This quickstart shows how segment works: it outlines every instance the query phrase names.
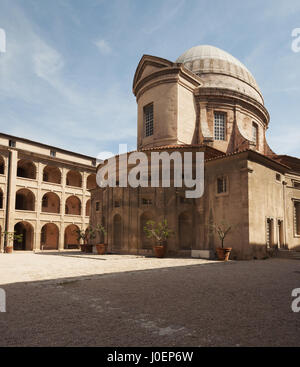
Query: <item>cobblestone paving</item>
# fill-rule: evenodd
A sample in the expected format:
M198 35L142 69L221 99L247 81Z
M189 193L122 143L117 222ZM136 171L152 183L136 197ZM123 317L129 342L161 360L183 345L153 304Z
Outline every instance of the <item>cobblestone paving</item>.
M189 259L159 259L130 256L106 255L102 257L95 255L83 255L76 253L46 255L21 253L12 255L0 254L0 283L7 296L7 313L0 313L1 346L300 346L300 313L293 313L291 307L293 288L300 288L300 260L274 259L223 263Z

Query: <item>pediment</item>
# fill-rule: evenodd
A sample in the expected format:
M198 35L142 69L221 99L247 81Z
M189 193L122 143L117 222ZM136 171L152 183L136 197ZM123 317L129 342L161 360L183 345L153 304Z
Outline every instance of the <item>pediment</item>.
M151 74L164 68L172 67L173 63L168 60L161 58L149 55L143 55L139 63L134 76L133 85L133 90L138 82L138 81Z

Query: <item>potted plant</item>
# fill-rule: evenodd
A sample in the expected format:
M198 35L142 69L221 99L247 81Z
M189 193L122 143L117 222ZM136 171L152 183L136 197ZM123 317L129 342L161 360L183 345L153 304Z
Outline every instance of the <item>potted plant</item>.
M73 232L77 234L77 240L78 240L80 244L80 246L81 252L85 252L85 246L86 236L86 232L83 230L77 229ZM83 241L83 244L81 243L80 242Z
M87 230L81 230L79 229L75 230L76 234L77 234L77 238L79 241L83 241L83 244L80 244L81 251L84 252L88 253L92 253L93 244L87 244L88 240L95 238L95 231L90 227L88 227Z
M97 252L100 256L101 255L105 254L106 250L106 244L104 243L99 243L97 244L96 245ZM99 237L101 238L103 234L103 238L104 237L106 233L106 231L103 225L102 224L98 224L95 228L95 231L99 233Z
M230 231L232 228L233 227L226 224L227 223L224 223L220 224L214 224L213 227L216 232L218 235L221 241L221 249L220 247L216 248L216 249L218 260L224 261L228 261L232 248L226 247L225 249L224 245L224 241L227 235Z
M23 239L23 234L16 234L16 232L11 232L5 231L1 233L1 235L4 239L5 237L8 244L7 244L4 249L4 252L8 253L12 253L13 251L13 244L10 244L14 241L21 243Z
M171 229L168 228L168 224L166 218L162 221L157 223L156 222L151 220L147 221L145 227L144 225L144 230L146 234L147 238L154 238L156 241L156 243L153 248L154 248L154 252L156 257L161 258L165 257L167 239L174 233Z

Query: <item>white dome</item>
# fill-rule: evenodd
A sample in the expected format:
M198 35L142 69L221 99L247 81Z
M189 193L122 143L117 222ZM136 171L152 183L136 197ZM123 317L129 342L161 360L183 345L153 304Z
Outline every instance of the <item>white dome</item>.
M216 85L208 85L214 87L224 87L240 91L251 96L263 104L263 99L258 86L254 78L247 68L237 59L225 51L213 46L207 45L202 45L193 47L182 54L176 61L176 63L183 63L185 67L194 73L204 78L206 74L217 74L225 76L223 80L226 85L222 85L221 79L217 77ZM229 80L226 80L226 76L234 77L248 84L248 86L242 86L241 84L229 82ZM212 78L206 78L210 80L208 84L212 83ZM249 87L253 88L255 91L249 89Z

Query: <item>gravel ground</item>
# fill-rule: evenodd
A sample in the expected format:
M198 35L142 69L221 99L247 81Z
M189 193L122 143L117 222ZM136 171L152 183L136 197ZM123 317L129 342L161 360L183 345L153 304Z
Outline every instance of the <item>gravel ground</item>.
M101 256L76 253L60 254L45 254L19 253L14 255L0 254L0 284L7 292L7 313L0 313L1 346L274 346L300 346L300 314L291 311L292 289L300 287L300 261L283 259L256 260L224 263L193 259L159 259L130 256L107 255Z

